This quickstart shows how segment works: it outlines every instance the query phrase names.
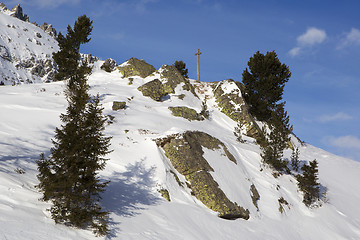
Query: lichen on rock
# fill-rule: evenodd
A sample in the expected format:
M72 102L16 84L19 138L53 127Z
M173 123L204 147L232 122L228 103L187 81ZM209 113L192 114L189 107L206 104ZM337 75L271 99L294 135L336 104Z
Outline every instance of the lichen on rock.
M161 101L162 97L166 96L167 94L165 91L161 82L159 79L155 79L139 87L138 90L141 91L144 96L147 96L151 98L156 101Z
M214 170L203 156L204 153L202 147L214 150L222 148L230 160L236 163L234 156L230 153L222 142L206 133L195 131L187 131L186 133L171 135L165 138L159 139L157 141L158 146L162 148L165 152L166 157L170 160L173 166L180 174L184 175L189 184L187 184L191 189L193 195L209 208L219 213L219 217L230 219L242 218L247 219L249 218L249 211L230 201L219 187L218 183L213 178L210 173L214 171Z
M212 84L213 88L213 92L217 103L223 113L233 120L242 124L246 126L246 135L255 138L257 138L261 131L260 129L251 115L248 110L248 107L243 98L241 94L241 83L236 82L230 79L223 81L219 82L215 82ZM225 93L222 87L225 84L230 84L234 85L231 92L227 92Z
M194 96L198 97L195 91L195 89L188 79L185 78L178 70L175 66L171 65L163 65L161 68L160 75L162 79L166 79L166 81L164 84L164 89L168 94L173 93L175 93L175 89L179 83L184 83L183 88L183 90L190 91Z
M180 107L169 107L168 109L171 111L173 116L180 117L184 118L190 121L202 121L205 119L204 116L203 116L194 109L182 106L178 106Z
M158 191L164 199L165 199L170 202L171 201L170 196L170 195L167 189L162 189L158 190Z
M252 201L254 205L257 209L258 210L259 210L257 202L260 198L260 196L254 184L252 184L250 188L251 195Z
M133 76L139 76L143 78L145 78L157 70L151 65L145 62L145 60L139 59L133 57L123 64L119 65L118 69L123 76L125 78Z
M112 110L115 111L123 109L125 109L126 105L126 102L118 101L113 101L113 103Z

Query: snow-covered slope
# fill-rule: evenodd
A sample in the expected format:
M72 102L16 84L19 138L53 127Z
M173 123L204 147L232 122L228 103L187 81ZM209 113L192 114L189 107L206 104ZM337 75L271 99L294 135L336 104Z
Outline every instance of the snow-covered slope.
M48 81L53 80L55 68L54 63L51 58L53 52L57 52L59 48L56 40L42 29L34 24L24 21L12 16L13 12L0 5L0 83L7 85L12 85L22 83L30 83Z
M302 202L302 193L298 191L294 177L285 174L275 179L271 171L261 163L260 150L252 138L244 136L246 143L238 143L233 133L236 123L221 112L213 96L212 89L208 83L198 84L191 79L192 84L197 86L198 98L178 85L175 92L159 102L143 96L137 87L160 77L159 72L144 79L139 77L125 78L117 71L108 73L99 69L101 62L97 62L89 80L92 95L99 92L104 109L104 114L115 117L112 124L107 125L106 134L113 137L111 147L114 151L109 156L106 169L100 173L103 180L112 180L103 196L102 206L110 212L112 233L109 239L328 239L360 239L360 163L333 155L309 145L303 146L294 139L295 144L300 148L300 161L310 161L316 158L319 163L319 179L323 187L327 189L327 200L320 208L308 209ZM46 210L50 204L38 201L41 195L34 186L38 183L35 161L42 151L48 155L55 127L60 126L59 115L64 112L67 105L63 92L64 82L0 87L0 216L1 224L0 239L97 239L90 231L74 229L55 224ZM250 219L224 220L194 197L188 187L180 187L170 170L176 173L180 181L185 182L185 178L176 171L154 140L171 134L180 133L189 130L196 130L208 133L222 141L237 160L237 164L227 160L221 150L211 150L204 148L204 156L214 170L211 174L229 199L250 211ZM172 115L168 107L185 106L200 111L206 97L210 118L203 121L192 121ZM260 195L258 202L258 209L253 205L250 195L250 184L255 185ZM126 101L125 110L112 111L113 101ZM159 189L167 189L170 194L170 203L160 196ZM283 213L279 211L279 200L282 196L287 201L289 206L283 205ZM222 86L225 91L234 89L234 85L230 81ZM285 156L291 156L289 150Z

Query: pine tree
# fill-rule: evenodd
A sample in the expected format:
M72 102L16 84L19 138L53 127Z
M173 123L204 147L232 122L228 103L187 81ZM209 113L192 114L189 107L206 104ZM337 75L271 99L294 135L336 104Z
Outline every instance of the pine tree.
M289 80L291 73L288 67L280 62L275 51L267 52L265 56L258 51L254 55L248 62L249 69L246 68L243 72L243 83L245 87L245 92L244 96L245 100L250 106L250 113L254 115L259 121L268 121L271 117L271 112L276 108L277 102L281 101L285 83Z
M188 78L188 69L186 69L186 64L182 61L175 61L174 65L178 70L181 74L183 76L186 78Z
M298 172L299 170L299 155L300 153L298 148L294 148L291 155L290 160L291 158L291 165L294 171Z
M275 110L271 114L271 120L269 123L269 134L264 129L263 132L264 138L260 141L260 146L263 152L261 155L264 161L272 166L276 170L280 172L284 170L288 171L287 166L288 162L282 159L283 155L283 152L287 147L290 140L289 134L291 133L292 127L289 123L289 117L284 109L284 103L282 103L277 105Z
M61 114L60 118L63 124L60 128L56 128L50 155L47 159L43 154L38 162L39 178L40 183L38 186L43 193L43 201L52 201L51 214L56 223L62 223L80 228L92 228L97 235L106 235L109 230L107 225L108 221L108 212L102 210L99 204L101 198L100 193L104 191L108 182L100 182L97 172L104 169L106 160L104 156L109 153L110 138L103 135L106 118L102 114L102 109L99 103L99 96L92 97L88 94L89 86L87 82L87 76L92 69L85 64L79 66L80 56L79 52L81 44L90 41L89 35L92 29L92 21L84 15L78 18L73 29L69 26L66 37L59 33L59 43L60 51L54 54L54 59L59 66L58 80L67 79L65 93L68 103L66 114Z
M298 183L298 185L301 191L303 191L304 195L303 200L304 204L309 207L313 203L320 197L320 185L318 181L318 164L316 160L314 160L309 163L309 165L303 165L301 168L302 172L303 172L301 176L300 173L297 177Z

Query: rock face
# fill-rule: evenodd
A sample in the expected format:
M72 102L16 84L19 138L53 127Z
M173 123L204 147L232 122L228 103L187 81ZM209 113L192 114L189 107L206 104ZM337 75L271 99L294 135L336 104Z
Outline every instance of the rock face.
M160 80L158 79L153 80L139 87L138 90L142 92L144 96L150 97L156 101L161 101L161 98L169 94L175 94L175 89L179 84L183 84L182 85L183 90L190 91L194 96L198 97L193 86L188 79L185 79L175 67L167 65L163 65L159 71L160 73ZM125 65L126 68L129 61L123 64L119 66Z
M139 87L138 90L142 92L143 95L151 98L156 101L161 101L162 98L167 95L160 80L159 79L155 79Z
M161 79L164 79L164 89L167 94L174 93L175 93L175 89L180 83L184 83L183 88L183 89L191 92L197 97L196 93L194 88L188 79L184 78L175 66L171 65L163 65L160 70L161 74Z
M114 59L108 58L108 60L107 58L103 64L102 63L101 69L107 72L110 72L114 70L116 66L116 61Z
M4 46L0 45L0 57L5 60L11 62L11 56L9 52L9 51L6 46Z
M10 15L19 19L23 21L29 22L29 17L25 14L24 16L23 11L19 3L17 6L16 4L16 6L12 8L11 13Z
M57 35L57 33L55 29L52 25L45 22L46 23L44 23L39 27L51 36L55 38Z
M218 82L213 83L212 88L213 86L213 92L217 103L223 113L233 120L242 124L246 126L246 134L251 137L256 138L258 137L261 131L259 127L249 112L248 107L243 98L241 94L241 90L242 86L241 83L230 80L232 79L224 81Z
M58 51L58 42L53 38L56 31L52 27L51 25L45 24L43 26L43 31L38 25L29 23L29 19L27 15L24 14L20 5L15 6L12 10L7 9L4 4L0 4L0 20L1 24L0 29L0 83L7 85L13 85L25 83L35 83L53 81L57 67L51 56L53 52Z
M201 147L204 147L212 150L222 148L228 159L236 164L236 160L223 143L217 139L205 133L196 131L188 131L182 134L172 135L162 139L157 139L157 145L162 148L165 152L166 157L170 160L175 169L181 174L185 176L186 180L190 183L187 185L191 188L193 195L209 208L219 213L219 217L227 219L233 219L240 218L249 219L249 211L230 201L225 194L219 187L218 183L213 178L210 173L214 171L207 161L203 156L204 153Z
M136 58L131 58L126 62L118 67L118 70L122 73L125 78L133 76L139 76L143 78L145 78L157 70L151 65L147 63L143 60L140 60Z

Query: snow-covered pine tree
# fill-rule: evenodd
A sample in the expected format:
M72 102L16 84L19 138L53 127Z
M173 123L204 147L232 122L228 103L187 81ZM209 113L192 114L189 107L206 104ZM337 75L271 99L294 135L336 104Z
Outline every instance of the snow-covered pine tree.
M91 72L91 68L85 64L79 66L80 54L79 55L80 45L89 41L92 28L92 22L87 16L83 15L75 22L73 29L68 25L66 38L60 33L58 38L60 51L54 54L54 58L60 70L56 77L59 80L67 79L65 93L68 103L66 114L61 114L60 118L63 124L60 128L56 128L50 155L47 159L43 153L38 163L40 185L37 185L43 193L43 200L52 202L51 214L56 223L62 223L80 228L92 228L97 235L105 235L109 232L108 225L108 212L102 210L100 204L100 193L104 191L108 182L101 182L97 175L98 171L104 169L106 160L104 156L109 153L110 137L105 137L103 133L106 119L102 114L99 96L91 97L88 92L87 75Z

